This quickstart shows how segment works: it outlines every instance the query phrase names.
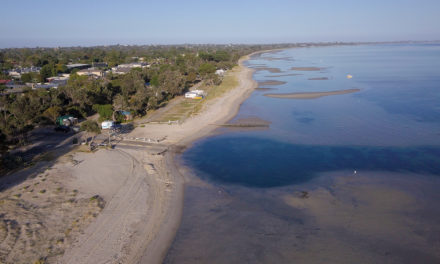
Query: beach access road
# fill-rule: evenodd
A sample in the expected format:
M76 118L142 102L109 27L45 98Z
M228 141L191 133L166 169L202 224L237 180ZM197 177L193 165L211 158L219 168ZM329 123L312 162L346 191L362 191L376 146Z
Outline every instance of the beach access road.
M99 166L106 166L105 162L114 162L117 158L125 168L123 173L116 171L113 175L110 169L107 173L94 173L97 165L86 160L77 166L72 185L77 188L92 193L100 193L106 202L106 206L93 223L88 226L72 248L67 249L60 263L136 263L153 240L158 235L156 230L160 230L170 210L164 210L171 206L169 196L179 194L174 189L176 185L166 172L164 164L164 156L160 155L153 156L143 151L128 149L115 149L113 150L101 150L92 155L99 155Z

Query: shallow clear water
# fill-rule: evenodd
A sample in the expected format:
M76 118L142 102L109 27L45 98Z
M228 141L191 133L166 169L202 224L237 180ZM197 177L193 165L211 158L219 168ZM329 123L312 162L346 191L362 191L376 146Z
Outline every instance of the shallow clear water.
M322 47L292 49L255 56L246 64L256 68L278 68L280 73L258 70L253 77L260 82L271 80L287 82L281 85L264 85L268 90L257 89L243 104L234 121L255 117L269 121L271 127L261 130L237 130L222 128L217 135L200 140L183 153L181 161L195 173L186 184L183 216L180 228L166 258L165 263L421 263L440 263L440 206L440 176L440 45L406 45L402 44ZM304 100L266 97L265 93L288 93L344 90L358 88L359 92ZM312 67L325 68L319 71L292 71L291 67ZM308 80L323 77L329 80ZM348 73L354 77L348 80Z
M247 66L256 68L267 67L280 69L282 73L271 73L262 69L256 72L253 77L260 82L270 80L285 81L283 85L263 86L275 89L255 91L249 99L244 102L235 120L255 116L271 122L270 128L262 131L230 131L200 141L183 155L184 161L206 178L224 183L242 184L248 186L268 187L292 184L305 181L320 172L335 170L367 170L404 171L440 174L440 45L402 45L389 45L344 46L292 49L255 56L247 62ZM265 93L285 93L345 90L353 88L361 89L356 93L328 96L315 99L266 98ZM318 67L320 71L293 71L291 67ZM327 80L309 80L326 76ZM302 75L285 76L293 73ZM348 74L353 75L351 79L347 78Z

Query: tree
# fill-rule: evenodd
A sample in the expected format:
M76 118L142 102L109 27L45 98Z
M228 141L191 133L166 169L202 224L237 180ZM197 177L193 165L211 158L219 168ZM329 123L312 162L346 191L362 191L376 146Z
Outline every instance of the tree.
M25 73L21 75L21 81L25 83L33 82L32 81L32 75L29 73Z
M62 110L63 109L59 106L53 106L48 108L43 112L43 116L47 117L48 118L55 123L57 118L58 117L59 117Z
M99 113L100 118L98 119L103 120L107 120L112 119L113 115L113 109L112 105L108 104L104 105L95 104L94 106L93 104L93 110Z
M211 73L213 73L217 70L216 69L215 65L214 65L210 63L205 63L201 65L200 64L199 70L198 70L201 75L207 75Z
M228 52L224 50L218 50L220 51L216 51L215 55L214 53L213 59L217 62L224 61L228 61L230 58L230 56Z
M142 77L142 74L138 71L134 71L132 70L122 78L121 83L121 91L123 96L127 98L131 95L133 95L137 91L145 88L145 82Z
M85 131L89 133L99 134L101 131L101 130L97 122L92 120L87 120L82 123L81 124L81 128L80 126L81 131Z
M46 82L47 78L48 78L55 75L53 72L54 68L53 65L49 64L47 64L43 66L40 71L40 81L42 82Z
M191 71L191 73L190 71L186 77L186 81L190 83L194 83L197 77L197 74L193 71Z

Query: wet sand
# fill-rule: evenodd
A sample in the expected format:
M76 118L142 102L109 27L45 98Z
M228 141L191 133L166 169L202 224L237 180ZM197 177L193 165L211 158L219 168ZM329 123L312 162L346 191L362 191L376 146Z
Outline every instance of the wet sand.
M348 90L343 90L324 92L315 92L295 93L289 93L269 94L265 94L263 95L269 97L273 98L292 99L315 99L326 96L339 95L353 93L358 92L361 90L359 89L346 89Z

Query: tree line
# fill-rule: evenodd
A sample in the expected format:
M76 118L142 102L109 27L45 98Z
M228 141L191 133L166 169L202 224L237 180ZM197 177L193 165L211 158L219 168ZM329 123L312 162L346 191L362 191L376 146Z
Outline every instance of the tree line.
M47 78L67 71L66 64L71 63L82 63L107 62L109 67L124 63L137 61L141 59L151 66L144 68L135 68L125 75L115 75L109 74L103 78L95 78L71 74L67 84L56 89L47 90L43 89L33 90L28 88L22 94L1 94L0 99L0 153L3 158L11 147L26 143L28 134L34 127L53 124L59 115L70 114L81 119L99 112L105 118L109 118L110 113L121 110L128 110L135 116L144 116L148 110L157 108L176 96L182 94L196 83L202 81L210 85L218 85L221 81L220 77L215 74L216 69L231 69L238 61L239 57L258 50L282 47L284 45L182 45L180 46L129 46L53 48L9 49L0 50L0 79L7 79L6 70L19 66L25 67L34 66L42 67L39 76L33 76L23 75L21 81L43 81Z

